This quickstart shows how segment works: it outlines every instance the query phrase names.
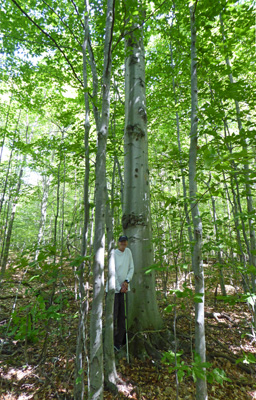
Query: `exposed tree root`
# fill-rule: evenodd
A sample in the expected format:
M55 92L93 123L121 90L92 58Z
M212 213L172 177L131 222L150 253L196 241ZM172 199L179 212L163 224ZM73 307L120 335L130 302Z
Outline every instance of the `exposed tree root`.
M224 358L230 361L231 363L236 364L237 364L238 368L239 368L248 373L249 374L255 373L255 369L246 366L240 362L238 363L236 363L236 358L233 357L227 354L220 352L211 352L210 355L211 356L215 358Z
M129 341L129 354L133 357L140 358L138 359L144 360L148 358L152 358L155 360L161 360L162 356L162 352L167 350L174 346L172 345L173 337L170 331L166 330L159 331L148 331L138 332L131 337Z
M104 384L104 390L106 390L110 392L115 395L119 394L118 393L118 389L117 386L113 383L109 381L106 381L105 379Z

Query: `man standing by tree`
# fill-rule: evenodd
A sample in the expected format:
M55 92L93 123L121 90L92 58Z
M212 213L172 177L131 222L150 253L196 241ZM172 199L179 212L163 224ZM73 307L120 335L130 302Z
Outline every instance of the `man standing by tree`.
M125 345L125 313L124 300L125 302L124 294L130 290L129 283L133 276L134 270L134 266L133 259L131 251L127 246L128 244L128 240L127 236L120 236L118 243L118 249L115 250L115 291L114 314L114 323L115 327L114 336L114 344L115 348L119 350L121 346Z

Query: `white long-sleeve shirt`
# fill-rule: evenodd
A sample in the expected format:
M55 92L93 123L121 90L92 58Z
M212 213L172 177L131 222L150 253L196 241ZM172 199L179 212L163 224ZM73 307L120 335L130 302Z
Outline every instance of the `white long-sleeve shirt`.
M115 293L119 293L120 292L122 283L126 280L130 281L132 279L134 272L134 266L132 254L130 249L129 248L125 248L124 252L123 252L118 249L116 249L114 253L115 263ZM106 292L108 292L108 283L107 281L106 288ZM129 284L128 286L128 292L130 289Z
M130 249L129 248L125 248L124 252L123 252L118 249L115 250L115 293L119 293L120 292L122 283L126 280L130 281L132 279L134 272L134 266L132 254ZM128 292L130 289L129 284L128 286Z

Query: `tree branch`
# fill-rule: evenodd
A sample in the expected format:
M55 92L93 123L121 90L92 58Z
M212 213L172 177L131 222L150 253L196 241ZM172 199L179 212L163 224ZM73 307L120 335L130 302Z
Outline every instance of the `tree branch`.
M115 20L115 0L113 2L113 9L112 7L113 16L111 28L110 39L109 44L108 55L108 59L106 68L106 72L108 71L109 65L109 64L111 57L113 38L113 32Z
M74 34L72 30L69 26L70 25L66 24L56 11L44 0L42 0L45 5L56 15L65 27L69 30L71 34L80 46L82 47L82 43L79 40Z
M129 35L138 29L141 29L145 24L154 14L154 12L152 12L142 23L134 28L127 32L126 33L122 32L120 36L112 50L112 53L123 38L125 38L125 36ZM167 0L164 0L156 10L157 11L165 4ZM124 25L125 27L125 22Z
M64 57L71 68L75 78L79 81L79 82L83 87L83 83L80 79L76 73L72 64L69 60L64 52L53 37L49 34L43 29L27 14L25 10L22 9L20 5L15 1L17 0L11 0L16 6L33 24L34 25L46 36L53 42Z
M74 1L72 0L71 1L72 5L73 5L77 15L80 16L79 10L78 9ZM82 27L83 25L83 29L85 29L85 26L83 22L81 21L80 20Z
M29 43L33 45L37 45L40 46L42 45L42 41L41 43L38 41L33 41L25 38L21 38L10 35L8 35L4 34L4 37L14 39L21 42L25 42ZM74 48L67 46L63 46L62 44L62 48L68 49L73 52ZM43 45L50 46L50 44L46 43ZM56 45L54 48L58 49L57 48ZM52 44L51 46L53 47Z

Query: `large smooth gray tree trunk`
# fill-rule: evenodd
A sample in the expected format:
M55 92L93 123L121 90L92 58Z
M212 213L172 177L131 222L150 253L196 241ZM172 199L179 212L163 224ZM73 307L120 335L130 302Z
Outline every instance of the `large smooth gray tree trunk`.
M128 315L129 331L135 333L139 331L161 329L162 323L159 313L156 298L154 273L145 274L145 269L153 265L153 253L151 237L150 194L149 180L148 157L147 120L145 86L145 57L142 28L138 26L135 34L131 33L126 36L126 49L127 55L125 65L125 126L124 149L124 203L122 223L123 229L129 240L128 244L132 252L135 266L134 276L131 283L131 291L128 295L129 311ZM133 342L136 342L136 337Z

